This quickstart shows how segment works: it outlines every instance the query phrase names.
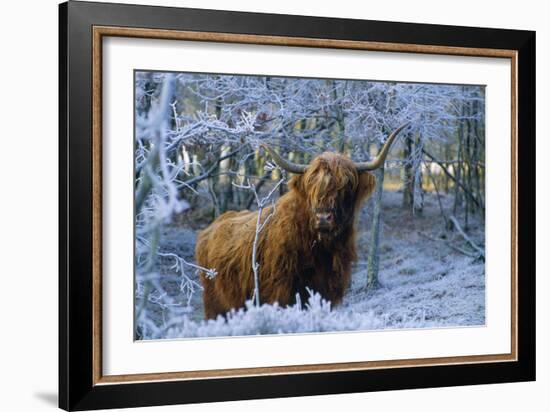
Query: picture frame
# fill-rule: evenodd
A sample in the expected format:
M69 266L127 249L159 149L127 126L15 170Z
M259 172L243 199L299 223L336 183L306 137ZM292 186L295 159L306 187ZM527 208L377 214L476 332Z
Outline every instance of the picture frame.
M69 1L59 6L59 243L59 406L66 410L83 410L329 394L526 381L535 380L535 56L535 32L525 31L296 16ZM509 123L511 134L510 178L504 178L511 183L511 236L510 353L340 362L161 372L104 376L103 369L103 236L103 185L109 178L102 168L103 160L102 120L107 114L102 104L103 39L110 37L231 44L278 46L289 48L372 51L438 56L483 57L509 60L511 71L511 97L510 118L498 120Z

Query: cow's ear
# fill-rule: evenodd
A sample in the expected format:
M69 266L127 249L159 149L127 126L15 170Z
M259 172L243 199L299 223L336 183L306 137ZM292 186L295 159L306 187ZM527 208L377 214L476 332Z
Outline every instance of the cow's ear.
M359 183L357 188L357 192L356 201L360 202L366 199L374 190L376 184L376 180L373 174L367 172L363 172L359 174Z
M301 175L295 175L290 179L288 184L290 189L290 190L294 190L301 194L305 193L303 180L303 175L299 174Z

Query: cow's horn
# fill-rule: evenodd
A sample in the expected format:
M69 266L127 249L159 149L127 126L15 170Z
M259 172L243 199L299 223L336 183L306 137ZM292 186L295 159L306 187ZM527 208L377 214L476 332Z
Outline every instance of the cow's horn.
M390 135L376 158L371 161L365 162L355 162L357 172L363 172L377 169L383 165L388 154L391 146L393 142L399 133L406 127L411 123L407 122L399 127Z
M277 165L288 172L298 174L302 174L306 172L308 165L302 165L293 163L283 158L272 148L265 143L261 143L260 146L264 148L271 156Z

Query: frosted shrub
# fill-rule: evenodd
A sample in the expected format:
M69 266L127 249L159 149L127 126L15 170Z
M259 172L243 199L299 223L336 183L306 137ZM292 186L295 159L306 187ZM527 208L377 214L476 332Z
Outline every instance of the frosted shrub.
M214 320L195 322L184 316L180 319L180 323L169 328L163 336L167 338L179 338L225 336L234 336L316 332L379 329L384 326L383 320L378 318L371 312L362 314L336 311L331 310L330 302L324 301L319 294L311 292L307 303L303 309L299 298L296 304L283 308L276 304L264 304L258 307L254 305L251 300L246 303L246 308L230 311L225 318L221 316ZM150 340L156 336L148 336Z

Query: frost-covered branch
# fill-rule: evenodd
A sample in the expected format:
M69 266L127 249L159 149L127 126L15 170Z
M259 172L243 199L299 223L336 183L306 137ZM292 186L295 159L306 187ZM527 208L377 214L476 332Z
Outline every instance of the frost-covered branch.
M257 261L257 248L260 234L276 213L276 206L273 197L274 193L278 190L279 186L285 181L285 172L272 163L266 163L265 170L270 172L276 169L281 173L281 178L267 194L266 196L261 197L258 192L255 185L251 182L249 178L246 179L247 184L242 184L232 183L235 187L252 192L256 201L257 208L258 208L254 239L252 249L252 267L254 278L254 292L252 300L256 306L260 306L259 264ZM262 218L264 210L269 204L271 208L267 216L265 216L262 223Z

